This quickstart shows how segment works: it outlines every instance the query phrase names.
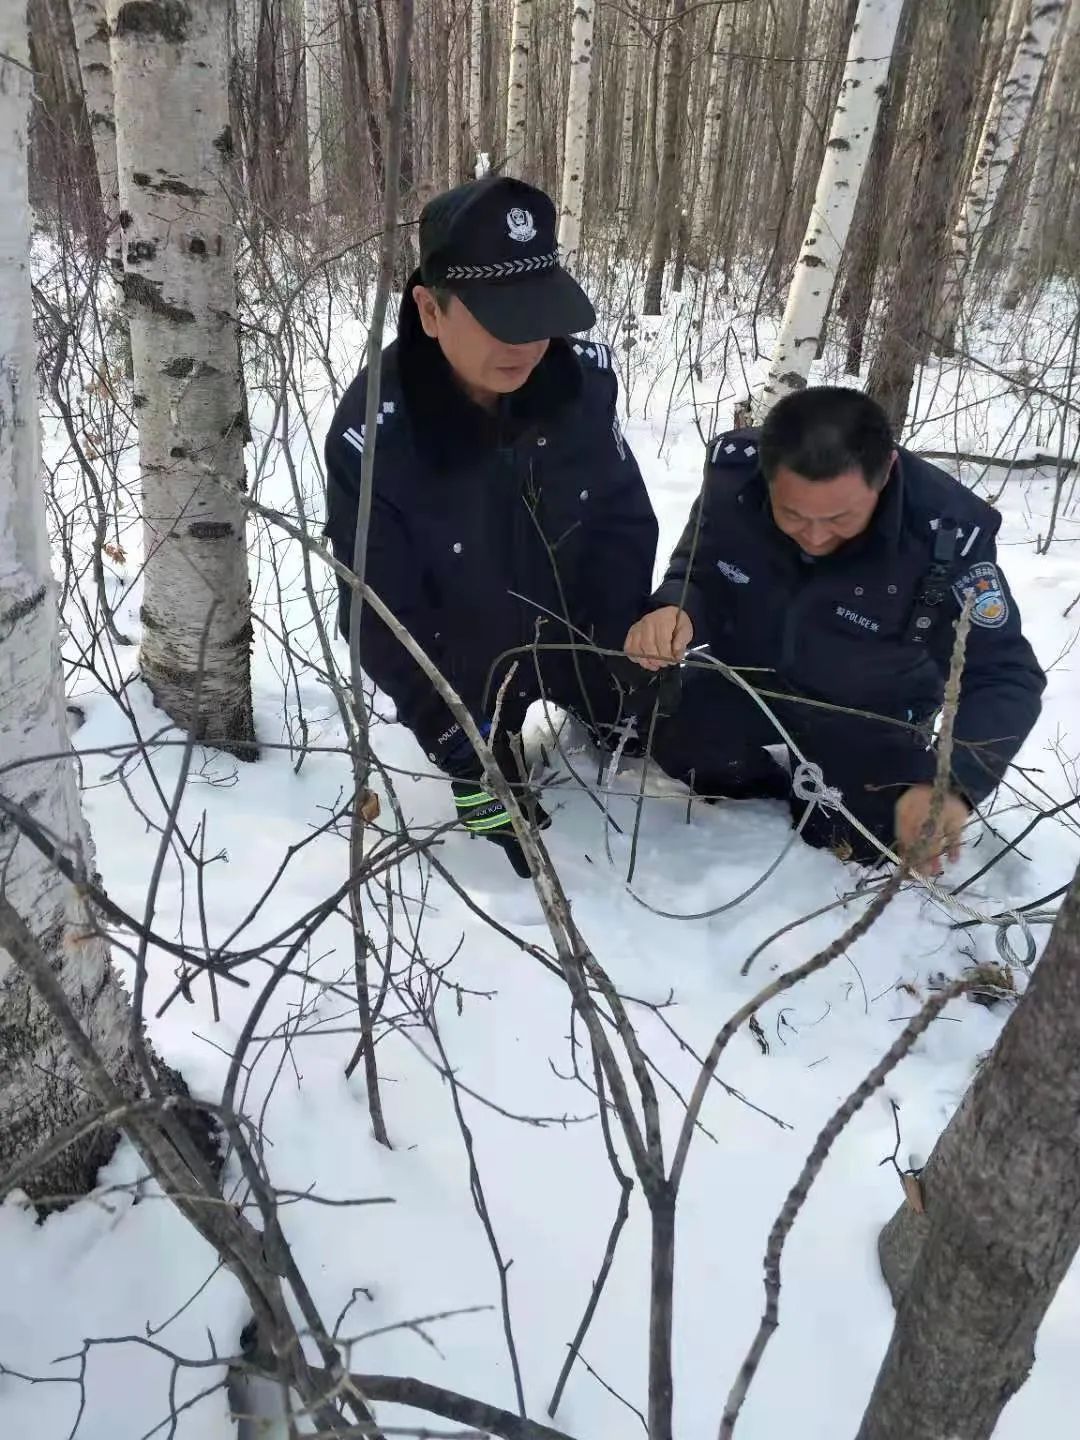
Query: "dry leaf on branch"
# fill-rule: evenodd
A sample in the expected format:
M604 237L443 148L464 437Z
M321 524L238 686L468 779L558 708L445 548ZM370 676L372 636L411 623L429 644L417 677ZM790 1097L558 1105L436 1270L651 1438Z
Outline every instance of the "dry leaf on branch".
M925 1213L925 1207L921 1183L917 1175L909 1171L902 1173L901 1180L907 1203L915 1213L921 1215Z

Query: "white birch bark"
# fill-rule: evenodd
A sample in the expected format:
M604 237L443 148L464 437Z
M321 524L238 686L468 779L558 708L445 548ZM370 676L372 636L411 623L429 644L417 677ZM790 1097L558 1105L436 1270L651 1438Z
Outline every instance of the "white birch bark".
M127 216L123 283L131 330L139 440L145 548L140 667L157 702L176 723L239 755L249 755L253 731L250 685L251 619L243 504L245 415L236 321L235 224L230 194L232 150L227 91L227 7L216 0L186 0L184 7L149 6L109 0L121 205Z
M1045 104L1033 170L1004 288L1004 304L1007 309L1015 309L1042 236L1047 205L1051 195L1063 124L1071 96L1069 81L1075 81L1075 71L1070 72L1069 63L1080 35L1080 0L1067 0L1065 17L1062 23L1055 66Z
M720 143L723 125L726 94L724 78L730 71L738 6L730 3L724 6L720 17L716 44L710 65L704 129L701 144L701 159L691 224L691 238L696 253L704 251L712 216L712 204L716 186Z
M243 54L253 67L257 57L260 18L260 0L236 0L238 11L238 24L239 38Z
M507 89L506 150L506 173L519 177L524 170L527 142L527 111L529 62L531 39L533 0L514 0L513 4Z
M455 47L451 50L448 24L447 54L449 59L448 78L449 132L448 150L447 189L452 188L460 182L463 144L463 133L467 124L467 66L463 66L462 58Z
M843 76L809 221L789 294L769 373L754 408L756 422L786 393L804 388L816 351L849 231L886 83L903 0L860 0L851 34Z
M114 272L119 268L119 241L113 239L119 208L113 90L107 25L104 0L70 0L70 9L85 105L95 157L106 227L110 236L109 253Z
M29 269L30 215L27 191L27 123L31 83L25 16L18 5L0 9L0 282L0 791L61 843L68 858L90 872L93 854L82 815L67 729L56 608L38 450L37 384ZM41 944L82 1025L122 1089L133 1089L134 1066L128 1046L128 1001L77 892L8 819L0 815L0 889ZM92 1109L79 1070L47 1012L4 949L0 950L0 1172ZM96 1131L35 1177L33 1194L76 1194L88 1187L112 1145L112 1137Z
M487 171L483 159L485 154L482 130L482 64L483 12L484 0L470 0L470 41L468 71L468 116L470 143L474 162L474 174L478 177Z
M951 348L966 276L976 262L986 229L1011 162L1023 134L1040 77L1064 8L1063 0L1028 0L1027 16L1006 77L1000 91L1000 102L991 104L983 128L976 157L959 218L951 240L937 316L937 327L945 348Z
M629 17L627 24L626 54L624 63L625 75L620 141L619 215L625 220L634 209L637 191L636 178L634 171L634 136L640 86L641 44L637 24Z
M587 131L591 77L594 0L571 0L573 7L572 16L569 83L567 100L558 242L563 264L571 271L576 267L580 243L587 147Z
M304 0L303 18L304 24L304 61L308 156L309 199L312 206L323 207L326 199L326 178L323 148L323 56L328 26L323 11L323 0Z

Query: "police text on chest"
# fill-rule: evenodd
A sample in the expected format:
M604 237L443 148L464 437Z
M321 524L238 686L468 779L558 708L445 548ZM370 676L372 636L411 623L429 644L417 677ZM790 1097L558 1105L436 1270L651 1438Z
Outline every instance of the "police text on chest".
M871 618L838 604L835 608L835 613L841 618L851 623L875 633L880 629L879 623Z

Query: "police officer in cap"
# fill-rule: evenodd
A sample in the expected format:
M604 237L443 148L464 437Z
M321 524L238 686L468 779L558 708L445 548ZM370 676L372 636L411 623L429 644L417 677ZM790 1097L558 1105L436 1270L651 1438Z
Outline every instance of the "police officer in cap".
M995 557L1000 514L946 473L895 444L883 410L859 391L821 387L790 394L771 410L762 428L720 435L710 446L704 485L648 613L629 630L625 650L648 670L679 663L691 647L704 646L762 690L796 743L867 829L883 843L911 847L928 819L936 760L929 743L950 663L956 620L968 595L974 602L955 731L951 781L929 869L940 870L940 854L955 858L969 814L991 793L1038 717L1045 678L1022 631L1019 612ZM658 729L654 752L663 769L708 796L787 795L790 778L765 748L779 741L774 725L751 697L717 671L687 668L679 711ZM818 806L809 818L804 838L865 862L875 858L875 848L841 817ZM807 802L791 796L797 815Z
M341 400L327 438L328 534L338 559L351 566L363 453L375 440L373 499L366 565L367 581L440 667L482 727L489 726L509 667L518 662L502 698L497 739L519 730L529 704L542 696L577 714L597 732L619 723L624 691L593 647L620 650L628 627L648 601L657 537L656 521L637 464L620 431L612 353L600 343L571 339L595 325L595 311L583 291L558 262L555 209L546 194L516 179L492 176L459 187L430 201L419 218L420 268L405 286L396 341L383 352L377 438L364 432L367 373L362 370ZM529 873L503 807L483 789L472 747L438 694L390 631L365 606L358 646L364 670L389 697L429 758L451 778L457 811L466 828L501 845L519 874ZM347 635L351 592L343 585L338 623ZM500 755L509 780L518 774L505 743ZM534 805L533 818L543 826L548 818Z

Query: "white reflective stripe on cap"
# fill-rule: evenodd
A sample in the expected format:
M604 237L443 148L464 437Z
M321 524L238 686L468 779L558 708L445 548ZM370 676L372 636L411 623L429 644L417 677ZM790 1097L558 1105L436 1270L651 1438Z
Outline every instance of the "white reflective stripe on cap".
M551 252L544 255L532 257L523 257L508 261L474 265L451 265L447 267L443 278L448 281L453 280L477 280L500 279L552 269L558 265L558 252Z

